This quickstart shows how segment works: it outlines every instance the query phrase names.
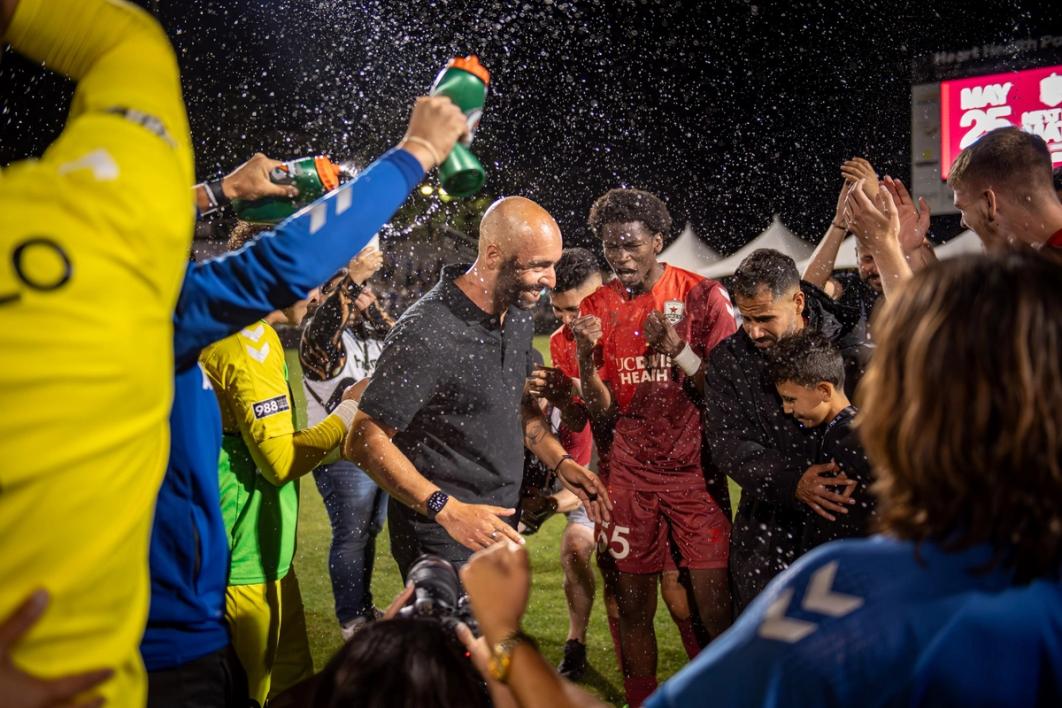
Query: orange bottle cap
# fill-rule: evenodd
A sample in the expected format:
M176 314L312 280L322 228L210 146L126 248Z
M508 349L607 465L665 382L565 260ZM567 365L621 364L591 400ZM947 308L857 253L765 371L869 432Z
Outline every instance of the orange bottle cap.
M454 57L447 63L447 67L457 68L468 72L482 80L485 85L489 85L490 77L489 71L480 63L477 56L473 54L466 57Z
M316 170L326 191L331 191L337 188L340 183L340 169L338 165L334 163L326 156L318 156L314 158Z

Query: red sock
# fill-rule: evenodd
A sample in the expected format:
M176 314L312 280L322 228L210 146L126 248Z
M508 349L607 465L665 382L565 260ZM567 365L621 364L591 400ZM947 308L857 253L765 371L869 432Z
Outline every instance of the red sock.
M674 620L679 631L682 642L689 659L695 658L702 648L703 648L698 639L695 632L692 619L688 618L684 620Z
M630 677L624 679L624 687L629 708L640 708L641 704L657 689L657 682L656 677L651 676L647 677Z
M614 647L615 654L617 659L619 669L621 674L623 673L623 665L622 646L620 637L619 624L618 619L608 616L608 624Z

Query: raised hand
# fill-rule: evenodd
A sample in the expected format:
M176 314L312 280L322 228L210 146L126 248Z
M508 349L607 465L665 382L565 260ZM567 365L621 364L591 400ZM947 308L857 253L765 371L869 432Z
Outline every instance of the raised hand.
M897 209L900 226L899 240L905 254L910 253L918 248L923 244L930 225L930 209L924 198L919 196L917 209L903 181L886 176L883 181L884 187L893 198Z
M257 153L222 179L222 192L230 199L254 200L267 197L277 197L292 198L298 195L298 189L292 185L281 185L273 183L269 177L271 171L285 163L269 158L261 153Z
M366 281L382 267L383 263L383 256L381 252L375 248L368 246L364 248L350 260L347 267L350 279L359 285L363 284Z
M551 367L536 366L531 373L527 380L527 389L529 394L535 398L544 399L558 407L568 402L572 399L574 392L573 381L559 369Z
M603 334L600 318L593 315L584 315L573 320L569 325L577 344L577 348L581 354L589 354L597 344Z
M460 572L461 581L468 594L473 612L485 637L491 642L510 635L518 630L529 601L531 578L530 559L525 547L511 543L500 543L474 554Z
M892 196L887 190L879 190L877 197L873 200L866 195L863 189L865 180L861 179L852 185L847 202L846 210L849 227L860 240L861 245L874 254L880 249L899 243L900 222L896 206Z
M467 120L464 113L447 96L422 96L416 100L406 133L400 145L417 158L426 171L438 165L448 156L456 142L468 132Z
M868 196L873 199L877 196L879 189L877 174L871 164L865 159L861 157L855 157L844 162L841 168L841 172L846 182L853 183L861 180L865 180L863 189Z
M662 312L654 310L649 312L643 323L643 330L646 340L654 350L673 357L679 354L686 345L685 341L681 338L671 323Z

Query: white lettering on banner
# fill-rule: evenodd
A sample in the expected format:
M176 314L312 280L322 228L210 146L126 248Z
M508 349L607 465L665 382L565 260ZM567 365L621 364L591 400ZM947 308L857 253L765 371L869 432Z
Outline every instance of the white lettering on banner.
M973 109L966 112L960 118L960 127L974 127L962 137L959 145L960 149L964 149L973 143L984 134L997 128L1010 126L1011 122L1004 117L1011 114L1012 110L1010 106L999 106L990 108L986 111L978 109Z
M1013 86L1012 81L1001 84L993 84L963 88L960 95L961 107L964 110L989 106L1001 106L1005 104L1009 93Z
M672 365L671 356L657 353L646 356L639 356L619 357L620 385L633 385L654 382L668 382L670 378L670 370Z

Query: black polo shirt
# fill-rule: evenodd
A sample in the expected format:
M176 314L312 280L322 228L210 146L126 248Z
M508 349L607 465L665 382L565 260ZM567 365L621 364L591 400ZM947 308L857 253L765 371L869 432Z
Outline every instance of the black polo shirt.
M501 324L498 316L485 313L454 284L454 279L468 270L469 264L444 267L439 283L402 315L387 337L371 381L362 398L360 409L379 423L399 430L393 441L422 475L462 502L514 507L518 504L523 467L523 433L519 409L525 380L531 369L533 328L531 313L511 306Z

